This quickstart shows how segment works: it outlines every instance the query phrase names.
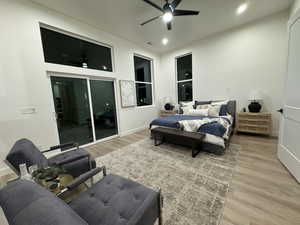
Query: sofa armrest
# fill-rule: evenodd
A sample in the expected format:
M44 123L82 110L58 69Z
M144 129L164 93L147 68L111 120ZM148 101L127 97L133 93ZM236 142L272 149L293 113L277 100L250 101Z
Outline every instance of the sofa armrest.
M79 149L79 144L74 142L70 142L68 143L67 143L59 145L53 146L46 150L40 152L45 153L50 152L58 149L62 149L60 150L63 151L68 150L64 148L69 148L76 147L76 149Z
M67 186L67 190L72 190L79 186L81 184L85 182L89 179L93 177L97 174L101 172L101 171L103 172L103 176L106 176L106 167L104 166L100 168L99 167L91 170L83 174L77 178L72 182L68 185Z

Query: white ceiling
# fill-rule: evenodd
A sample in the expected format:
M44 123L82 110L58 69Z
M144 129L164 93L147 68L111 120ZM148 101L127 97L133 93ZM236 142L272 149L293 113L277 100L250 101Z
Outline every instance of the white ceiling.
M164 23L159 19L149 24L142 27L139 24L152 17L160 15L159 11L153 8L141 0L31 0L38 3L67 15L74 17L93 25L113 34L149 48L156 52L165 52L185 45L193 41L207 36L263 17L281 11L290 7L294 0L247 0L249 7L247 11L241 15L236 15L236 8L246 0L183 0L177 9L200 10L201 12L199 16L183 17L176 17L173 21L173 29L168 31ZM169 38L169 44L164 47L160 41L165 37ZM157 4L162 5L163 0L152 0ZM152 46L147 45L147 42L152 42Z

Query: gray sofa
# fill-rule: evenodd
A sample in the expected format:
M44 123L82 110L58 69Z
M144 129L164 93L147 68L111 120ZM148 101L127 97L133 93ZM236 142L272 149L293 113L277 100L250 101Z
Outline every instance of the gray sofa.
M40 168L42 168L53 165L61 165L67 172L75 177L77 177L86 172L96 167L95 161L88 152L83 149L78 147L75 143L70 143L54 146L49 149L44 151L40 151L34 144L34 143L27 139L19 139L14 145L8 154L5 161L18 175L19 173L19 165L25 163L29 167L36 164ZM62 153L54 156L48 159L44 155L44 153L53 151L59 149L63 150L67 148L72 148L74 146L77 150L67 151Z
M0 191L0 204L10 225L126 225L153 225L158 217L159 219L159 224L162 224L161 215L161 199L160 192L157 192L133 181L114 175L107 175L85 192L81 193L77 198L68 205L50 192L38 185L32 182L24 180L19 180L9 184ZM89 178L90 176L83 176L69 186L70 189Z

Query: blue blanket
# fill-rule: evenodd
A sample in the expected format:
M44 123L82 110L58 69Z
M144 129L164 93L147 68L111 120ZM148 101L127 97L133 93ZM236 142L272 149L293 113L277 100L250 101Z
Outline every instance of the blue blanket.
M216 117L194 116L186 115L185 115L170 115L172 116L164 117L160 118L152 121L150 124L150 128L155 125L156 126L160 126L174 128L180 128L180 126L179 121L188 120L200 120L204 118L218 118ZM201 132L214 135L222 138L226 131L226 129L224 126L217 122L211 122L213 123L205 124L199 128L198 132ZM230 123L229 119L223 118L225 119Z

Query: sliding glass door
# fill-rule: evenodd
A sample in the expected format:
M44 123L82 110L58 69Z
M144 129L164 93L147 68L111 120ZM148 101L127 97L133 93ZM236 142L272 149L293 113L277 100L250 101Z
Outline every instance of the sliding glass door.
M94 120L95 134L96 141L97 140L117 134L117 130L116 109L115 102L114 85L113 81L90 80L90 86L92 102L93 116Z
M114 88L114 81L93 80L82 78L71 78L55 76L51 76L51 82L58 129L60 143L75 142L79 143L81 145L114 135L118 134Z

